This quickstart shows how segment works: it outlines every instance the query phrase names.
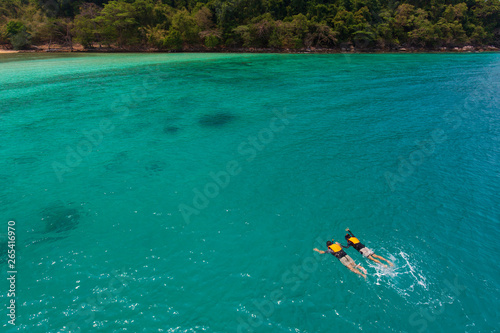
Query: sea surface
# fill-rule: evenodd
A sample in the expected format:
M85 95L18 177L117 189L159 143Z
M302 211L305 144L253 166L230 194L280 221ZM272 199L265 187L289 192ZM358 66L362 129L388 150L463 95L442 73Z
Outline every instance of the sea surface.
M500 251L500 54L337 54L333 55L245 54L0 54L0 244L1 248L0 323L2 332L383 332L499 332L500 272L497 256ZM330 254L319 255L312 248L324 249L327 239L343 243L347 226L368 247L396 264L392 269L381 268L350 247L346 252L369 271L366 280L351 272ZM7 234L8 221L15 221L15 298L8 297ZM16 300L15 325L8 324L10 299Z

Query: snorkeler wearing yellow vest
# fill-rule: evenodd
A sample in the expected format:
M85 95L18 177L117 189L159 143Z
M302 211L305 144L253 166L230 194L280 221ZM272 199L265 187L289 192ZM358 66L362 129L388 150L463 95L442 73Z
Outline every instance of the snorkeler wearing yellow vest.
M340 262L353 272L364 277L366 280L366 269L356 264L352 258L343 251L344 246L337 242L334 245L331 241L327 241L326 246L327 244L327 251L322 251L316 248L312 249L321 254L330 253L340 260ZM361 273L357 268L359 267L362 271L363 270L365 274Z
M345 235L345 239L347 240L347 246L343 248L353 247L365 257L375 262L384 266L385 267L389 267L378 260L374 258L377 258L383 260L390 264L393 267L393 263L386 259L381 256L375 254L372 250L368 248L357 239L347 227L346 230L349 233Z

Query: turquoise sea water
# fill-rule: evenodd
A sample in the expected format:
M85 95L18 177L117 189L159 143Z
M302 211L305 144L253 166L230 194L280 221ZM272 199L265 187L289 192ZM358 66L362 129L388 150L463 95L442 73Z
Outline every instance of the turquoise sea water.
M310 332L346 331L383 332L499 332L500 269L495 256L499 253L500 219L500 54L337 55L171 54L35 55L0 55L0 201L2 270L0 318L3 332ZM351 248L345 251L368 270L367 281L349 271L329 254L321 256L311 250L334 238L342 242L346 226L369 247L395 263L393 270L380 269ZM16 327L7 323L7 221L16 221Z

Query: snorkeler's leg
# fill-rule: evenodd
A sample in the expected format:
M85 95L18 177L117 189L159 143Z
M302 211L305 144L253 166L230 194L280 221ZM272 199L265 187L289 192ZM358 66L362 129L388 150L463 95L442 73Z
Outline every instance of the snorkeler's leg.
M394 264L390 261L386 259L381 256L374 254L371 256L376 257L380 259L385 261L391 265L389 266L394 266Z
M362 273L351 265L350 265L346 267L348 268L348 269L357 274L363 276L366 280L366 275Z
M378 260L374 258L373 259L374 255L370 255L369 257L368 255L368 259L369 259L379 264L385 266L383 267L388 267L388 266L382 263Z
M357 264L355 267L359 269L365 273L363 274L367 274L367 270L363 267L362 268L361 264Z

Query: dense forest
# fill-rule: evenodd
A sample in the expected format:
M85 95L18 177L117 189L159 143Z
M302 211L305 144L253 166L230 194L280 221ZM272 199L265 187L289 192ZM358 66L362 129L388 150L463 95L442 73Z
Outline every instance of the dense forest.
M0 47L19 49L28 49L36 45L63 45L69 48L78 43L86 49L107 48L135 50L232 50L240 48L271 49L324 49L391 50L401 48L434 49L466 46L500 45L500 0L418 0L398 1L376 0L141 0L0 0Z

